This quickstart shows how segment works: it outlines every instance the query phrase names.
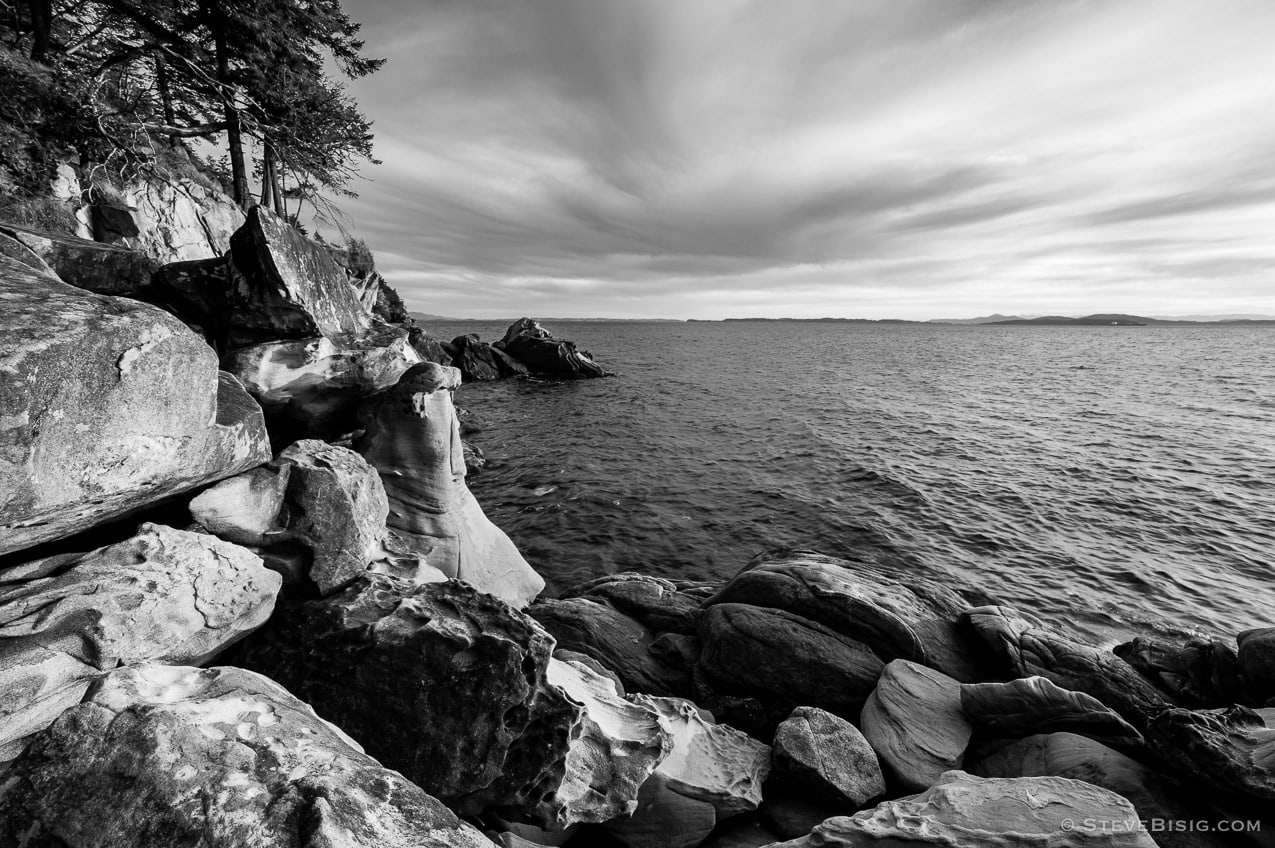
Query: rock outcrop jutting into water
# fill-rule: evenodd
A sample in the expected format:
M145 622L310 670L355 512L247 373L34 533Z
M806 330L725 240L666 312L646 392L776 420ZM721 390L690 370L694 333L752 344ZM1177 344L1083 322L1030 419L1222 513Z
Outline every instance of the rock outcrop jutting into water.
M545 582L467 488L466 469L482 455L465 444L452 395L469 379L571 380L609 374L592 356L524 317L491 346L471 334L440 342L409 323L384 280L258 207L242 220L220 208L159 210L168 195L153 191L129 219L98 213L105 244L0 226L0 763L0 844L38 848L564 846L1040 846L1044 848L1224 848L1275 825L1273 628L1179 645L1141 637L1110 651L1086 644L976 593L915 578L882 562L785 549L760 554L728 581L706 585L631 573L598 575L554 598L539 598ZM203 241L148 227L234 220Z

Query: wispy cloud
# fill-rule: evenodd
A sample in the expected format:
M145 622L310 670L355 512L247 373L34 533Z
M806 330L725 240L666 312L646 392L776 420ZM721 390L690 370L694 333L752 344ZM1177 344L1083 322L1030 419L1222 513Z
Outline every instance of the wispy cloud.
M364 22L369 51L391 59L383 71L355 85L354 92L375 123L380 167L369 168L349 217L376 252L382 270L418 310L475 316L525 313L715 317L744 314L924 317L993 311L1165 311L1167 303L1192 312L1274 311L1275 139L1275 5L1263 0L982 0L978 2L785 0L363 0L350 8Z

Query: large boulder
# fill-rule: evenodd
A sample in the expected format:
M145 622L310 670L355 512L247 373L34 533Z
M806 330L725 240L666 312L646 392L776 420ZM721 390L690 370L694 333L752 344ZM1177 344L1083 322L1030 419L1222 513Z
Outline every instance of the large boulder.
M423 328L413 326L408 328L409 342L417 353L422 362L433 362L437 364L450 366L454 356L444 348L443 343L431 336Z
M239 377L252 395L261 403L277 445L303 438L322 438L331 441L358 428L359 403L369 396L393 386L411 366L421 361L402 327L380 325L359 334L272 341L234 349L222 360L225 368Z
M594 361L588 352L578 350L574 343L556 338L535 320L530 318L521 318L510 326L501 340L494 345L524 365L531 373L564 378L578 378L607 376L608 372Z
M914 577L905 584L886 575L870 563L834 558L810 551L781 549L758 556L706 603L740 603L782 609L828 627L872 648L882 659L905 659L928 665L962 681L976 680L970 640L958 626L960 615L968 606L952 590Z
M1262 628L1243 632L1237 635L1238 651L1237 661L1241 670L1245 684L1259 704L1275 699L1275 628Z
M175 176L171 179L142 179L124 186L120 198L127 209L132 231L125 229L119 233L119 243L145 255L162 264L221 256L229 249L231 236L244 224L244 212L226 193L204 181L185 176Z
M800 706L778 727L774 740L774 779L786 789L794 790L845 811L857 810L870 800L885 794L887 788L877 755L859 729L845 720L818 708Z
M1044 677L1029 677L1002 683L962 684L960 692L961 707L975 730L987 736L1016 738L1057 731L1069 731L1120 746L1136 746L1142 742L1141 734L1116 713L1092 696L1060 688Z
M561 599L584 598L606 603L654 632L664 631L688 635L695 634L701 607L701 599L680 591L671 580L633 572L621 572L600 577L576 586L562 593Z
M782 610L735 603L719 603L708 608L700 618L699 633L702 649L695 669L719 692L754 697L764 704L768 715L776 724L798 706L816 706L851 720L856 717L884 668L880 659L866 646L827 627Z
M134 251L72 236L43 232L7 224L0 224L0 234L10 237L28 248L53 270L61 280L73 286L100 294L134 296L150 288L152 276L159 266L152 258Z
M341 732L276 683L238 668L197 668L151 665L114 671L95 686L89 697L60 717L5 774L0 800L0 845L56 845L60 848L172 848L176 846L235 846L239 848L490 848L487 839L397 772L382 767Z
M292 463L262 466L224 480L203 491L190 502L189 507L193 519L212 534L228 541L247 546L259 546L267 543L268 538L284 533L286 528L280 523L292 468Z
M1184 781L1197 783L1203 787L1228 793L1236 799L1256 802L1267 807L1275 798L1275 729L1268 727L1260 714L1241 705L1221 711L1193 711L1180 708L1165 709L1150 723L1145 732L1148 744L1172 775Z
M592 658L617 675L627 691L661 696L687 694L691 683L678 668L662 663L654 648L654 636L651 631L608 604L588 598L555 599L542 598L526 609L553 637L561 649L577 652Z
M546 680L559 688L573 701L584 706L579 727L573 732L566 758L563 778L553 795L537 812L543 820L564 828L577 823L598 823L634 813L638 806L638 791L673 748L674 737L655 710L643 703L625 700L611 680L580 662L550 658Z
M476 813L490 806L536 809L550 819L557 811L543 809L562 783L570 743L583 709L546 680L553 641L535 622L493 598L457 581L415 587L391 577L369 573L328 599L281 607L266 630L243 647L241 664L271 676L360 741L371 754L458 810Z
M955 770L944 775L934 786L920 794L889 801L850 817L836 817L823 822L809 836L777 844L772 848L887 848L924 848L931 845L946 848L1158 848L1150 836L1141 830L1133 805L1117 794L1081 781L1054 777L983 779Z
M957 681L930 668L904 660L894 660L886 666L875 689L865 703L861 718L863 734L876 752L886 770L902 788L917 791L929 788L946 771L961 768L972 731L961 706L961 688Z
M141 302L86 293L5 257L0 257L0 325L7 343L0 355L0 496L0 554L66 536L269 461L269 447L261 411L234 378L219 373L215 354L203 341L171 315Z
M544 588L544 581L522 557L510 539L487 518L466 485L463 449L451 393L461 382L457 369L423 362L410 368L393 387L379 395L368 405L366 428L353 445L381 475L389 503L388 525L431 566L520 608L526 606Z
M485 381L499 379L502 375L499 364L494 355L490 346L480 340L478 334L465 334L452 339L452 345L456 352L451 363L455 367L461 371L462 377L465 381Z
M18 740L47 726L60 712L78 701L94 677L117 666L154 661L174 663L202 663L265 622L272 611L281 580L248 551L210 536L147 524L132 539L85 554L59 555L0 571L0 761Z
M1127 662L1158 688L1182 705L1192 708L1215 708L1244 702L1246 694L1235 649L1221 640L1192 639L1181 645L1150 637L1136 637L1130 642L1117 645L1112 651Z
M256 206L248 214L245 223L230 239L233 268L230 301L233 340L238 343L294 338L360 336L372 326L372 318L347 280L345 271L322 246L311 241L286 222L261 206Z
M1068 639L1026 618L1012 608L1000 606L986 606L970 610L966 615L986 648L999 662L1002 673L1012 677L1043 676L1060 687L1090 695L1115 710L1136 728L1142 730L1149 718L1172 703L1171 699L1148 682L1129 664L1112 653Z

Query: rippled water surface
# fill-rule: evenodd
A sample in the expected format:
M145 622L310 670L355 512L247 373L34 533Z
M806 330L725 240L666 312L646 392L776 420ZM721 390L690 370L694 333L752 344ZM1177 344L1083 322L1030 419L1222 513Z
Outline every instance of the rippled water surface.
M622 324L549 323L620 374L614 379L561 383L516 382L464 386L456 401L479 417L485 430L471 437L492 462L470 485L493 521L506 530L555 591L604 572L635 570L677 578L725 578L766 547L786 545L887 557L901 569L978 588L1103 641L1150 630L1225 634L1275 623L1275 335L1270 328L890 326L804 323ZM446 339L464 331L499 339L503 324L429 324L429 331Z

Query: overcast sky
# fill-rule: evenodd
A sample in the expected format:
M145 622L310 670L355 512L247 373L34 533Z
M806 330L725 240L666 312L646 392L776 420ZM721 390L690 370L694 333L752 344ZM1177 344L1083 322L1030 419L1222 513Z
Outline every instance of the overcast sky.
M359 199L343 203L353 227L373 247L381 271L415 310L463 317L582 316L709 318L740 316L963 317L995 312L1275 313L1275 3L1270 0L599 0L346 0L346 9L363 24L368 53L390 59L382 71L350 87L375 126L378 166L365 168Z

